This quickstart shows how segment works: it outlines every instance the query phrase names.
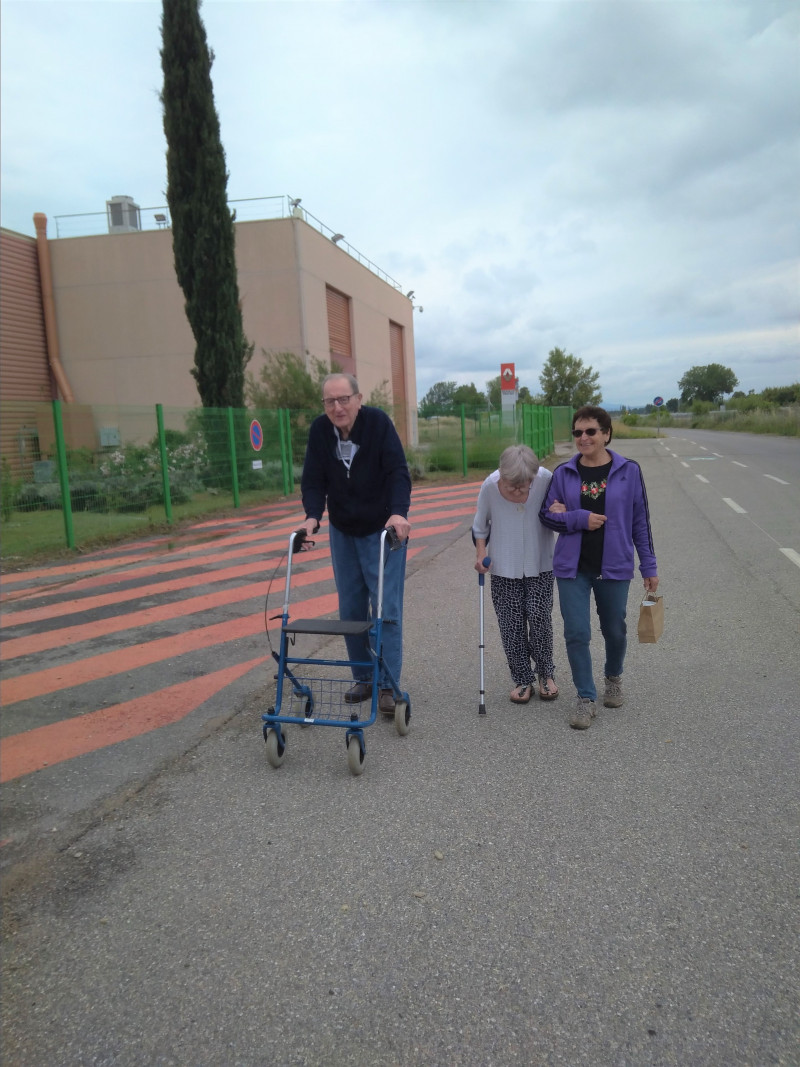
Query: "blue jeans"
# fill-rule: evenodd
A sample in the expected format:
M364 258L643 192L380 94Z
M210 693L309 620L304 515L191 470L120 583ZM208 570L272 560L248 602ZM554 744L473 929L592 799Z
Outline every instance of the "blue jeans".
M595 701L597 696L593 675L590 647L591 633L590 602L592 591L605 643L605 677L618 676L622 674L627 642L626 610L630 582L604 579L579 571L575 579L557 578L560 608L564 624L564 637L573 680L579 696Z
M362 537L348 536L329 524L330 549L339 602L339 616L342 621L361 621L377 616L378 573L381 531ZM404 587L407 552L405 543L394 551L390 551L388 538L385 547L385 561L382 612L382 660L399 688L402 663L402 622ZM368 635L346 635L347 652L350 661L372 663ZM368 666L352 668L357 681L372 682L372 672ZM379 681L381 688L392 688L385 671L381 669Z

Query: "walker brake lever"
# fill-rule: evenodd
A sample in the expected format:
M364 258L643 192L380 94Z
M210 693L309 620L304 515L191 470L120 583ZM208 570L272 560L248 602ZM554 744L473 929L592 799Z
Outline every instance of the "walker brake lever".
M386 527L390 547L390 551L394 551L402 547L403 543L397 534L394 526L392 525Z
M295 533L292 548L292 555L302 551L307 551L315 546L315 541L310 539L305 529L301 527Z

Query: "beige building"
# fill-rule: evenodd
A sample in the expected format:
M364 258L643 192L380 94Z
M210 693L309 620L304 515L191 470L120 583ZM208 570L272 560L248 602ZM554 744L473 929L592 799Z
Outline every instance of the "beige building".
M2 231L2 339L0 373L3 401L45 400L55 395L79 408L114 405L123 408L162 403L166 409L200 406L193 375L194 340L185 315L183 294L176 281L170 228L141 229L136 225L91 236L47 237L45 216L35 216L38 239ZM396 283L358 253L326 235L324 227L289 200L281 218L235 222L237 264L245 335L256 347L247 371L258 378L265 352L291 352L303 359L310 370L312 357L327 363L332 359L357 376L365 398L381 386L391 398L393 417L404 442L416 442L416 392L412 303ZM2 453L9 456L19 447L19 427L9 427L2 439Z

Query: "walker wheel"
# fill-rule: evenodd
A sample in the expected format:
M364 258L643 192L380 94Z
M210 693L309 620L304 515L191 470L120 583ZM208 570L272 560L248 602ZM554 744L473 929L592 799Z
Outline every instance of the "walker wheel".
M271 766L276 768L280 767L284 760L286 749L286 743L284 739L282 744L276 730L270 728L265 731L265 736L267 759Z
M395 706L394 721L396 730L399 735L404 736L408 734L410 730L411 707L410 702L404 694L404 698L396 701Z
M357 776L362 775L364 768L365 754L358 734L352 734L347 741L347 757L349 769L352 775Z

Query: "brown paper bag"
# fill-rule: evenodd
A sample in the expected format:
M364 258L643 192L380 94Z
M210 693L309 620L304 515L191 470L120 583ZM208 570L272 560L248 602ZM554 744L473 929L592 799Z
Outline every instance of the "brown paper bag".
M638 639L640 643L655 643L662 634L664 625L664 613L663 596L655 593L647 593L641 604L638 625Z

